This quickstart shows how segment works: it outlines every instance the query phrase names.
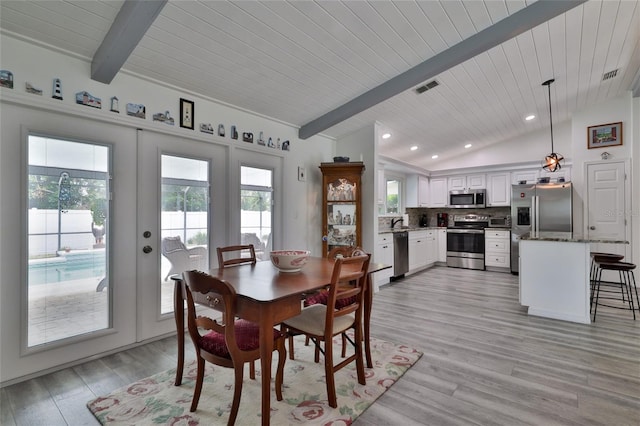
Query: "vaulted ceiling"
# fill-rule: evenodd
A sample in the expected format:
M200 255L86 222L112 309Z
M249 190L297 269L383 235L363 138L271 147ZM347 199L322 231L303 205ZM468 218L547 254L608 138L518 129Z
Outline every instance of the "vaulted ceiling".
M432 169L434 153L442 160L465 152L464 144L471 144L473 150L549 126L547 89L541 83L555 77L551 95L554 123L568 120L573 112L618 96L630 90L640 97L640 4L637 0L575 2L570 9L534 27L533 2L504 0L390 1L169 1L148 20L151 26L133 41L131 55L123 54L121 71L142 76L307 129L319 123L321 133L337 139L376 121L393 136L381 142L380 155L425 169ZM2 33L45 44L95 62L101 59L97 54L125 1L19 1L1 0L0 5L0 28ZM341 107L357 98L377 104L360 111L340 116ZM406 86L378 103L381 86L396 77ZM426 71L425 80L418 83L397 76L408 75L419 67ZM509 20L522 22L521 30L511 33L500 26ZM414 89L434 79L439 85L419 95ZM324 118L334 113L340 117L336 124ZM527 122L523 118L532 113L538 118ZM615 77L604 79L604 74L615 71ZM207 117L194 117L199 122L207 122ZM485 46L478 54L472 49Z

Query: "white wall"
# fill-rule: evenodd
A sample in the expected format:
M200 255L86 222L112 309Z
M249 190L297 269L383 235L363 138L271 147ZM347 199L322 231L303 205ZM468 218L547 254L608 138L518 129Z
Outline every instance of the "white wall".
M5 382L99 354L136 342L136 244L121 239L112 241L113 265L113 280L119 287L114 293L114 305L118 307L112 332L108 335L63 347L32 353L22 352L23 319L21 305L25 297L22 269L26 269L24 237L26 230L24 194L26 170L22 153L27 131L33 130L54 136L114 144L114 191L117 200L114 204L113 226L130 236L139 234L136 222L136 129L151 130L151 134L163 134L208 144L243 148L232 150L231 164L238 164L244 155L260 158L279 158L282 165L282 180L279 184L283 231L277 238L279 248L308 248L316 255L321 254L321 197L318 164L332 160L336 143L328 137L315 136L307 140L298 140L296 127L207 99L198 95L120 72L109 86L89 79L91 62L2 34L0 41L0 68L12 71L14 75L14 89L0 88L0 198L1 202L0 225L3 237L0 241L0 282L0 382ZM195 101L195 131L152 121L152 114L169 110L174 119L178 117L180 97ZM263 130L265 137L290 141L290 151L271 149L229 138L231 125L237 125L240 135L246 131L253 132L255 138ZM84 90L102 99L103 109L97 109L75 104L75 93ZM198 125L202 122L213 124L224 123L227 136L223 138L199 132ZM145 104L147 117L143 120L125 115L128 102ZM51 99L52 83L56 77L62 80L63 101ZM24 92L26 81L43 90L43 97ZM109 111L109 100L113 96L119 97L120 115ZM298 181L298 166L309 170L306 181ZM126 171L134 178L125 182L120 178Z

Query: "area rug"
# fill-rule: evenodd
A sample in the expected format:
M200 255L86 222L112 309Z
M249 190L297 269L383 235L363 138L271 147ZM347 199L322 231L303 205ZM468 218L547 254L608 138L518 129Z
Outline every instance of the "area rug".
M335 373L338 407L334 409L328 406L322 356L320 365L313 362L313 345L305 346L303 336L297 336L295 342L295 361L287 359L284 372L283 401L276 401L273 379L271 394L271 425L349 425L392 385L421 357L422 353L410 347L387 342L371 338L371 348L374 368L365 368L367 385L358 385L354 362ZM174 387L175 369L171 369L136 382L89 402L87 406L101 424L106 425L226 425L231 405L234 379L232 369L207 364L203 388L198 407L194 414L189 411L195 382L196 364L192 362L185 366L182 386ZM260 382L259 361L256 365L256 380L250 380L246 365L241 401L236 425L256 425L261 423L260 405ZM334 360L340 359L341 342L338 338L334 345L335 351ZM277 355L274 351L273 375L276 371Z

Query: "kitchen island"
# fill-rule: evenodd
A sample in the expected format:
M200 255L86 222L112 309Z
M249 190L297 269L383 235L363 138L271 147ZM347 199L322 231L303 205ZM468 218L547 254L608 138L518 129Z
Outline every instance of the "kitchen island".
M539 232L523 235L520 240L519 270L520 304L528 307L528 313L532 315L588 324L591 324L590 309L590 287L591 243L628 244L628 241L621 240L595 239L584 238L576 233L564 232Z

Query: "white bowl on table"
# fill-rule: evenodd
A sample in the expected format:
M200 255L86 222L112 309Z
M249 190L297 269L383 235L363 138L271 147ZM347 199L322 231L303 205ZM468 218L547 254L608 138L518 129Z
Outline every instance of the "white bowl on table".
M311 252L307 250L277 250L270 252L270 258L273 265L281 272L299 272L306 263Z

